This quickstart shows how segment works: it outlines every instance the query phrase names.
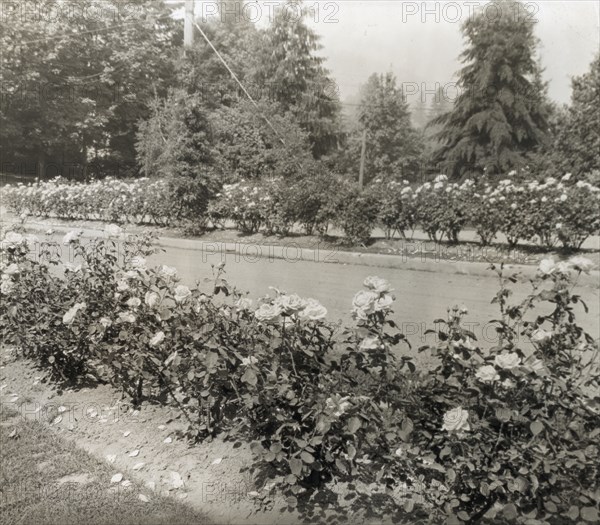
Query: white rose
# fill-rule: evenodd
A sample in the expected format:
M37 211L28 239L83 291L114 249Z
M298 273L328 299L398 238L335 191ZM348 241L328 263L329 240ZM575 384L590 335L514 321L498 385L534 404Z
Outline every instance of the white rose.
M393 291L389 282L382 278L375 276L368 276L363 283L365 287L377 293L382 293L389 292Z
M159 331L152 337L149 343L150 345L154 347L158 345L164 341L165 337L165 335L163 331Z
M240 298L236 301L235 306L238 310L243 311L248 310L252 307L253 301L249 298L244 297Z
M385 294L375 302L374 306L374 310L377 311L382 311L390 309L393 303L394 299L390 294Z
M561 261L556 264L556 271L564 274L569 273L572 268L570 263L567 261L568 262L562 261Z
M554 272L556 268L554 260L551 258L546 258L541 261L539 265L538 269L541 273L545 275L549 275Z
M123 292L129 289L129 284L124 280L119 280L117 283L117 289L119 292Z
M568 197L567 198L567 194L563 194L565 193L561 194L560 199L561 202L565 202L566 201Z
M119 318L120 322L124 322L133 323L136 321L136 317L130 312L122 312L120 313L119 314Z
M145 295L145 303L151 308L155 307L158 303L160 299L160 297L156 292L148 291Z
M71 325L73 322L79 310L84 309L85 309L86 305L85 303L77 303L72 307L64 314L63 319L63 323L67 325Z
M361 343L359 347L359 349L364 351L369 350L374 350L380 348L381 344L381 343L380 339L376 336L367 336Z
M20 234L12 231L8 231L10 232L7 232L3 241L3 244L7 244L9 246L13 246L21 244L24 242L24 237Z
M139 269L144 269L146 266L146 259L140 256L134 256L131 260L130 262L132 267Z
M192 293L188 287L183 285L178 285L175 289L175 298L176 302L181 303L185 302L191 295Z
M494 363L501 368L506 369L512 369L517 367L521 364L521 360L517 353L508 353L506 354L500 354L495 357Z
M537 343L541 343L551 338L553 334L552 333L542 329L537 328L531 335L531 340Z
M12 263L4 269L4 273L7 275L13 275L18 274L20 270L17 264L16 263Z
M123 231L121 227L115 224L110 224L106 226L104 230L106 234L110 237L117 237L121 235Z
M274 304L278 306L288 315L296 313L304 308L306 304L306 302L296 294L290 295L280 295L274 300Z
M161 275L168 278L173 278L177 276L177 272L176 268L171 267L164 265L163 265L160 270Z
M590 270L594 268L595 264L589 259L585 257L581 256L574 256L569 261L570 265L576 269L585 273L589 273Z
M445 413L443 417L444 425L443 423L442 429L451 432L456 432L467 431L471 430L468 420L469 413L461 407L457 407Z
M299 317L303 319L308 320L315 321L324 319L327 315L327 309L316 300L314 299L309 299L306 301L306 305L303 310L298 313Z
M241 364L244 366L249 366L258 363L258 359L253 356L249 356L251 357L243 358L242 357Z
M111 326L112 324L112 320L106 317L102 317L99 321L101 325L105 328L107 328Z
M379 298L379 294L372 291L367 291L361 290L354 296L353 301L353 309L356 316L362 319L366 318L366 315L374 313L375 309L375 303Z
M141 305L141 301L140 299L136 297L131 297L126 303L128 306L132 308L136 308L140 306Z
M10 295L14 289L14 284L12 281L3 279L0 285L0 292L5 295Z
M341 397L337 395L332 398L331 397L326 400L326 408L331 411L335 417L340 417L344 413L353 405L349 400L351 396Z
M81 231L73 230L69 232L63 237L63 245L68 245L76 240L81 236L83 232Z
M276 320L280 315L282 313L281 308L277 305L262 304L255 312L255 316L258 321L263 322L270 322Z
M492 382L496 380L501 379L497 372L494 366L486 365L479 368L475 375L480 381L485 382Z
M80 272L82 268L82 264L76 265L65 261L64 265L65 267L65 271L76 273Z

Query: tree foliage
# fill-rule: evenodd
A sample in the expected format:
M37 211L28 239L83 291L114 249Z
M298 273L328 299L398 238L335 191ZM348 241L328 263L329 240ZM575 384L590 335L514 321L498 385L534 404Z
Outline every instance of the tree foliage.
M164 94L173 70L172 55L180 38L169 10L162 2L143 0L128 1L126 6L116 0L101 0L88 10L92 3L87 1L77 9L70 11L50 1L37 2L36 7L41 15L23 15L19 7L0 20L1 31L3 95L0 138L2 159L5 164L26 162L30 166L37 162L43 175L45 165L56 164L58 169L67 164L85 167L91 159L101 160L110 158L113 164L133 166L135 162L135 129L137 121L148 116L150 102L156 94Z
M395 76L391 73L371 75L362 90L358 116L358 127L351 149L357 167L360 157L362 132L366 131L366 142L365 176L367 180L380 176L389 176L409 178L415 174L419 166L420 144L419 136L412 126L410 118L410 113L401 88L397 85Z
M441 163L450 175L455 177L472 174L478 175L484 170L491 175L503 173L523 165L526 161L526 154L544 142L546 129L545 112L534 84L537 66L534 57L536 42L533 31L534 23L520 2L513 0L494 0L484 11L468 19L461 30L470 44L461 56L465 65L460 72L459 85L461 90L452 111L436 119L435 123L443 126L437 138L444 144L436 151L435 160Z

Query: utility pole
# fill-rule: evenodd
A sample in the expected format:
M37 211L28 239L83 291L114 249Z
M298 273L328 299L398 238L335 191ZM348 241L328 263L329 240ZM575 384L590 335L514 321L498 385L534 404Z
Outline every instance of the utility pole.
M364 171L365 163L366 143L366 139L367 133L366 128L363 132L362 138L361 157L360 161L359 182L359 187L362 191L364 184Z
M193 46L194 14L194 0L185 0L185 9L184 32L184 53Z

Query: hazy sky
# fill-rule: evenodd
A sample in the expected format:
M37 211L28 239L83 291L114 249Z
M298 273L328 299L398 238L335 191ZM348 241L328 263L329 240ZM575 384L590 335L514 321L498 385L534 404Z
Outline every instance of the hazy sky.
M436 83L447 84L456 80L455 74L460 68L458 57L464 45L459 26L476 8L485 9L486 0L461 1L357 0L304 0L304 7L314 6L315 12L309 19L309 23L322 38L322 55L327 59L326 63L339 87L342 100L355 99L359 88L373 72L393 71L400 82L421 86L426 90L434 89ZM523 0L532 16L537 22L535 31L540 41L540 51L551 98L559 102L568 102L570 98L570 78L585 72L600 46L600 0ZM269 21L269 14L275 5L284 5L284 0L248 1L241 15L264 27ZM196 16L212 17L219 0L201 2L196 0ZM415 94L410 102L420 95Z
M452 82L460 66L458 59L464 44L460 31L459 15L468 16L469 6L462 2L403 2L396 0L373 0L368 2L355 0L336 1L337 13L330 7L326 11L324 2L320 3L321 13L337 19L338 23L325 23L323 19L310 23L322 37L323 56L327 57L327 64L339 85L342 98L352 96L372 72L393 71L400 82L425 83L428 90L436 83ZM545 0L530 3L532 15L537 21L535 32L541 43L539 48L551 97L560 102L568 102L570 97L570 78L588 70L594 54L599 48L599 1L563 1ZM484 7L485 2L477 2Z

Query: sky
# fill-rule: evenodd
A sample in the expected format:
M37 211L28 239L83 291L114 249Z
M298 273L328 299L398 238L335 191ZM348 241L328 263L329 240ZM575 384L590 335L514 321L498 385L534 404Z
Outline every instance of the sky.
M360 0L304 0L304 6L313 8L313 13L306 21L320 35L323 48L320 53L326 60L326 65L337 84L341 101L352 101L356 99L359 88L372 73L392 72L407 89L407 97L412 104L420 97L429 103L436 84L452 87L461 66L458 58L465 45L460 30L461 23L476 9L485 9L486 0L460 1ZM544 76L549 82L549 96L557 102L568 103L570 99L570 79L588 71L594 55L600 48L600 0L523 0L533 18L537 21L535 32L540 41L539 52L545 71ZM284 0L260 0L248 2L241 15L263 27L268 23L274 6L283 4ZM197 16L211 17L219 0L196 2L195 11Z

